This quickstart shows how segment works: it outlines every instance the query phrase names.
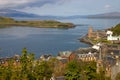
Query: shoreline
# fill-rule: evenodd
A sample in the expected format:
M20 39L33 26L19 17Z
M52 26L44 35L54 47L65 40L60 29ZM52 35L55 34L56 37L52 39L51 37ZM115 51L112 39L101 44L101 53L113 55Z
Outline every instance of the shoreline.
M86 35L84 36L77 40L79 40L79 41L87 44L92 46L93 45L95 44L90 40L86 37L88 36Z

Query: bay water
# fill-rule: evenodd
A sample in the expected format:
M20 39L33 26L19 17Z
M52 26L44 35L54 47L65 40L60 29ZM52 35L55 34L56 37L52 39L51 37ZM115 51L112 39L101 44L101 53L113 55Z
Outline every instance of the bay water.
M57 21L66 22L70 22L76 24L74 25L78 25L74 28L66 29L46 28L40 28L26 27L21 26L17 27L15 26L8 28L0 28L0 57L11 57L17 54L21 55L21 52L23 48L27 48L28 52L33 53L34 53L37 58L38 58L43 54L50 54L55 56L61 51L72 51L82 47L89 47L90 45L83 43L78 40L79 39L83 36L87 34L88 30L89 27L92 26L94 30L101 30L109 28L114 26L120 23L120 19L88 19L79 18L75 19L67 19L59 20Z

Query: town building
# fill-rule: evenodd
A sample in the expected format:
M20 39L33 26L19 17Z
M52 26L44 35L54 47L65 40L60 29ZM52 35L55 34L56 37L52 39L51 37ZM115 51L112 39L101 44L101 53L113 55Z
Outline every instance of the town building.
M94 45L93 44L92 48L98 50L100 50L100 46L103 44L100 43L98 43Z
M74 60L77 59L77 55L71 51L62 51L64 52L59 52L58 56L62 58L64 58L68 59L68 61Z
M106 38L106 34L104 30L103 31L101 30L94 31L92 27L89 27L87 37L90 39L97 40L101 39L105 39Z
M84 61L85 62L92 61L96 61L96 58L94 54L90 52L86 54L77 54L78 56L78 60Z
M47 61L49 61L52 57L52 55L48 54L44 54L46 55L41 55L40 60Z
M112 41L114 43L120 43L120 35L118 36L113 36L113 32L112 31L108 31L106 32L107 38L108 41Z
M15 67L20 66L20 56L18 55L14 55L16 56L4 58L0 58L0 65L4 66L8 66L10 64L9 61L12 60L13 60L13 64Z

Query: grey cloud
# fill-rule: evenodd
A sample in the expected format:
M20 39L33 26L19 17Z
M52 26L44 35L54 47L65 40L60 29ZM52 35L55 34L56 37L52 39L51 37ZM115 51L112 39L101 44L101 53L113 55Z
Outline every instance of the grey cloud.
M31 7L40 7L46 4L56 4L58 2L63 1L65 0L3 0L5 1L1 0L0 1L0 8L15 8L13 9L18 8Z

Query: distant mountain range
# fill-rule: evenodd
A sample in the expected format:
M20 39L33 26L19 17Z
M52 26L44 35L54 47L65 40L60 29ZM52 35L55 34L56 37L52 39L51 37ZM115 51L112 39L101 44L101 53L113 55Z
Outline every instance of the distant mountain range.
M120 18L120 12L111 12L109 13L105 13L101 14L91 15L86 16L86 17L91 18Z
M46 19L54 19L61 18L63 17L55 16L41 16L36 14L32 14L28 13L15 10L7 9L0 9L0 16L8 17L15 18L33 18Z
M0 9L0 16L11 17L40 17L38 15L32 14L27 13L19 11L8 9Z
M0 16L8 17L17 18L33 18L46 19L68 19L81 18L120 18L120 12L116 12L106 13L101 14L89 15L81 15L69 16L65 17L57 16L42 16L34 14L32 14L28 13L15 10L7 9L0 9Z
M120 18L120 12L111 12L109 13L98 14L90 15L79 15L71 16L65 17L70 19L81 18Z

